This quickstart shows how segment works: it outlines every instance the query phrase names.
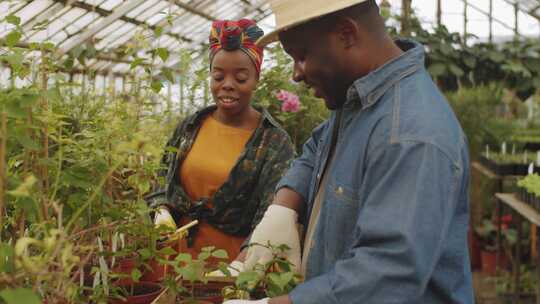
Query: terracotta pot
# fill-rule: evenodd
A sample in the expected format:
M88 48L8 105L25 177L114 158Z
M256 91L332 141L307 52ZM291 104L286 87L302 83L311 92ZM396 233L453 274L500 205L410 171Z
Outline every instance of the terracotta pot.
M140 280L142 281L155 282L162 282L164 279L168 269L167 265L160 264L156 259L152 259L147 263L149 268L149 270L147 267L143 266L143 270L142 272L143 274Z
M123 258L116 261L116 265L112 268L112 272L117 274L121 274L125 276L121 278L116 282L116 283L120 285L129 285L134 282L131 278L131 274L134 268L135 270L136 266L136 258Z
M193 297L202 303L212 303L219 304L223 303L222 289L227 286L234 286L234 279L226 278L215 278L206 284L198 283L193 283ZM183 281L182 284L187 290L191 290L192 283L188 281ZM183 299L186 303L190 303L188 301Z
M134 295L126 297L126 300L118 299L113 299L109 300L109 304L122 304L126 303L135 304L150 304L163 290L162 286L156 283L148 282L139 282L134 284ZM132 284L120 284L120 286L124 287L126 290L130 290Z
M495 275L496 273L496 252L492 251L481 250L481 254L482 268L482 272L488 275ZM507 257L503 254L501 252L499 259L499 269L506 269L508 264Z

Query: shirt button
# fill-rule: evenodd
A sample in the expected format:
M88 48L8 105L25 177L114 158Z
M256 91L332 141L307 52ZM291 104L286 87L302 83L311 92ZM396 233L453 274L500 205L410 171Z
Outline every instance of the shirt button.
M321 174L319 174L321 173L317 174L317 179L320 179L321 178Z
M341 194L340 195L344 193L342 192L344 192L342 187L338 187L336 190L337 194Z

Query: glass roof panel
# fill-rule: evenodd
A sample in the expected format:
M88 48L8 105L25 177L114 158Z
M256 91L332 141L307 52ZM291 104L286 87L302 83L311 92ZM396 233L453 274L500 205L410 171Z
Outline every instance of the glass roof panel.
M105 1L98 6L102 8L104 8L103 9L111 11L118 6L122 4L122 0L107 0Z
M156 5L159 2L156 0L145 0L142 5L140 5L131 11L126 14L127 17L134 18L138 16L142 13Z
M27 5L19 12L17 14L21 19L21 24L23 24L27 22L32 18L34 17L47 8L52 4L52 1L46 0L36 0L38 1L33 1L31 2Z

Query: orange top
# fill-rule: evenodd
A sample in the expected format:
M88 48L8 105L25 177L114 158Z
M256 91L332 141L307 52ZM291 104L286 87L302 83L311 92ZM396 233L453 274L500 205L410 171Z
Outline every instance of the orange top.
M238 160L254 130L248 130L231 127L220 122L209 115L203 122L193 145L180 167L180 177L182 186L192 200L198 200L205 197L210 199L228 178L231 170ZM227 251L231 262L239 254L241 245L246 238L231 236L212 226L203 220L198 224L199 228L192 248L188 248L185 240L181 241L180 248L181 252L188 252L195 256L199 253L201 248L214 245L217 249L223 249ZM192 219L183 216L180 225L188 224ZM210 208L213 202L208 202Z

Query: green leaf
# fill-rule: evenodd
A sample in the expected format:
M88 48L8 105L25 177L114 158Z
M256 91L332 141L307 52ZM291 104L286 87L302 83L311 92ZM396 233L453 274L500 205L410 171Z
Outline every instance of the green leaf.
M22 36L21 32L14 30L7 35L5 39L6 40L6 44L10 47L14 47L20 40Z
M139 280L142 276L142 274L140 270L136 268L134 269L133 269L131 273L131 277L133 281L138 282Z
M510 245L514 245L517 241L517 231L514 229L508 229L505 231L503 231L504 235L506 239Z
M12 54L4 57L4 58L15 71L18 71L22 69L23 65L24 58L22 53L18 52L16 52Z
M73 68L74 64L74 58L71 56L69 56L64 62L64 64L63 64L66 69L68 69L68 70Z
M241 273L240 273L237 278L235 284L237 286L240 288L247 289L251 289L255 287L258 283L260 279L260 275L255 271L245 271Z
M228 264L223 262L220 262L218 266L218 268L225 276L230 277L231 277L231 272L229 271Z
M201 281L204 277L204 270L203 263L199 261L192 261L194 262L188 264L180 269L180 273L184 279L192 282L197 281Z
M436 63L429 66L428 70L432 76L432 77L436 78L445 74L446 70L446 66L444 64L440 63Z
M537 77L533 79L533 86L537 88L540 88L540 77Z
M157 94L160 92L163 87L163 84L158 80L153 80L151 84L151 87L153 91Z
M15 15L11 14L7 16L6 17L5 19L7 23L17 26L19 26L21 21L21 18Z
M131 62L130 67L130 69L133 69L140 65L144 63L144 59L142 58L136 58Z
M475 68L476 64L476 59L474 57L470 57L468 56L464 58L464 62L466 66L472 69Z
M211 255L209 252L200 252L197 259L203 261L208 259Z
M30 42L29 45L29 49L32 50L38 50L40 47L40 43L34 42Z
M177 251L172 248L168 246L168 247L163 248L158 251L159 256L160 255L169 256L177 254Z
M148 259L152 256L151 252L148 248L144 248L139 250L138 251L138 252L143 260L147 260Z
M226 251L222 249L220 249L213 252L212 251L212 256L221 259L228 259L228 255Z
M157 26L156 27L154 31L154 35L157 37L160 37L162 35L163 31L163 27Z
M20 99L20 103L21 107L28 108L35 105L39 99L39 95L37 93L33 93L29 92L29 93L23 95Z
M79 58L82 54L84 51L84 47L83 49L82 45L78 45L70 51L70 54L75 58Z
M212 252L215 248L215 246L209 246L201 248L201 251L204 252Z
M7 244L1 242L0 247L0 273L10 273L14 271L15 270L14 259L14 251L13 247Z
M449 70L457 77L462 77L464 75L464 71L461 68L454 64L450 64L449 66Z
M60 90L56 87L50 89L45 93L45 97L49 100L51 101L55 101L59 102L63 100Z
M8 194L13 196L16 197L29 197L33 188L34 184L38 181L37 180L33 175L28 175L22 183L18 185L16 189L7 192Z
M489 58L493 61L497 63L500 63L504 61L505 59L505 55L498 51L491 51L489 54Z
M169 57L169 53L168 49L164 48L157 48L156 51L157 55L160 57L163 62L166 62Z
M46 42L42 44L44 50L46 50L53 51L56 47L54 43L48 42Z
M175 82L175 80L171 70L168 68L163 68L162 71L163 76L168 80L171 84Z
M175 259L175 261L179 262L183 262L188 263L192 261L192 256L190 254L184 253L180 253Z
M17 141L25 148L29 149L30 150L39 150L40 146L37 142L29 137L24 135L21 135L16 137Z
M0 297L8 304L18 304L22 303L27 304L41 304L41 301L35 293L31 289L25 288L17 288L15 289L5 289L0 292Z
M93 44L88 44L86 45L85 54L87 58L92 58L96 56L97 51L94 46Z
M23 108L19 103L9 102L11 103L6 104L5 108L6 114L7 112L8 117L17 118L25 118L28 114L27 109Z

